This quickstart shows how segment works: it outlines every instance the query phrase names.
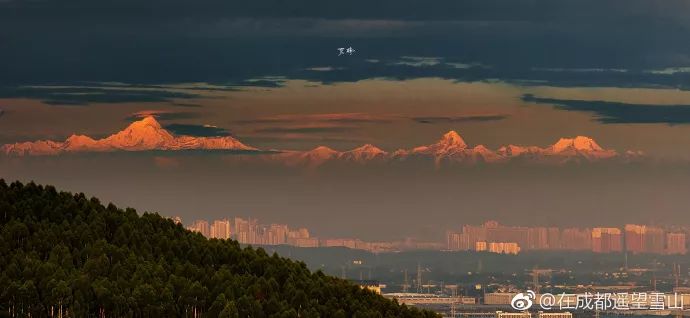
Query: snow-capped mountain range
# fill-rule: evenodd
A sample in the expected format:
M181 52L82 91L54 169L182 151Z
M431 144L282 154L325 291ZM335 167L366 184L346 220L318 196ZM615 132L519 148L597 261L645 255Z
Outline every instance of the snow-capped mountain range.
M82 135L72 135L63 142L44 140L3 145L0 150L3 154L20 156L29 155L55 155L65 153L90 152L137 151L161 150L165 151L184 150L243 150L252 151L257 149L246 145L231 136L215 137L175 136L162 127L154 117L150 116L134 122L123 130L105 138L96 140L90 137Z
M456 131L450 131L445 134L435 143L410 149L401 149L389 153L369 144L348 151L340 152L327 147L321 146L309 151L301 152L291 152L283 154L282 159L291 164L300 164L310 166L316 166L333 161L353 162L363 164L371 162L404 161L419 159L431 159L438 165L455 163L464 164L491 163L503 163L518 160L529 162L557 164L571 162L591 162L614 159L628 159L642 156L642 153L629 151L621 155L614 150L604 149L589 137L579 136L572 138L562 138L552 145L546 147L509 145L503 146L494 151L482 145L470 147Z
M552 145L545 147L509 145L503 146L494 151L482 145L470 147L456 131L449 131L433 144L388 152L370 144L346 151L338 151L325 146L320 146L308 151L281 151L265 156L269 159L293 166L319 166L329 162L338 162L360 164L378 163L424 159L433 160L437 165L457 163L464 164L489 163L502 163L516 160L539 163L589 162L642 156L641 152L628 151L620 154L613 150L603 148L589 137L562 138ZM44 140L3 145L0 150L3 154L16 156L35 155L56 155L64 153L128 151L136 151L221 150L259 151L259 149L249 146L230 136L210 137L175 136L162 127L154 117L150 116L133 123L123 130L105 138L96 140L85 135L72 135L63 142Z

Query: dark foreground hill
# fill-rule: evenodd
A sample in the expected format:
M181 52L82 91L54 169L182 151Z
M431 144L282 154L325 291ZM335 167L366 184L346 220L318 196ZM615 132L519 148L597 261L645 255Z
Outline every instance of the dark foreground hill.
M84 195L56 191L53 187L17 183L7 184L0 179L0 317L279 317L437 317L434 313L421 311L403 306L343 280L308 271L305 264L274 255L269 256L261 249L241 248L236 241L207 239L155 214L138 215L134 209L119 209L111 204L106 207L95 198L88 198Z

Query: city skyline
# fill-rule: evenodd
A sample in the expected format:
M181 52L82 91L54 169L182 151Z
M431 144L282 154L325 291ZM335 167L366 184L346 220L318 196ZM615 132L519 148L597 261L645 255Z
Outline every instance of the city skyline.
M258 219L234 217L209 221L202 219L197 219L184 227L209 238L237 240L240 244L255 245L288 245L298 247L344 247L372 252L393 252L407 250L432 250L489 252L501 254L515 254L528 251L590 251L596 253L617 253L682 255L686 254L690 230L689 226L655 226L635 224L626 224L619 227L595 227L589 228L508 226L493 220L487 221L480 225L462 225L460 231L447 230L445 242L421 241L411 237L398 241L389 241L367 242L355 237L314 237L306 227L291 228L286 224L271 223L267 224L259 223ZM180 217L170 217L174 222L184 225Z
M675 225L670 227L663 227L633 224L626 224L621 227L566 228L554 227L532 227L508 226L500 224L496 221L487 221L480 226L464 225L461 232L447 231L447 249L452 250L459 250L494 251L500 253L516 254L521 251L538 250L560 251L565 250L580 250L591 251L595 253L616 253L623 252L636 254L640 253L661 254L687 254L687 234L690 228ZM505 247L501 245L492 248L486 243L512 244Z

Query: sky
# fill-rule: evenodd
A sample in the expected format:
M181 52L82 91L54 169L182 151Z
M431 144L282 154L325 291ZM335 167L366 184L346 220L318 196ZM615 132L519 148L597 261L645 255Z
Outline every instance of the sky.
M307 150L324 145L342 152L369 143L389 152L435 143L448 130L457 131L470 146L482 144L493 150L508 144L548 147L564 137L589 136L605 149L642 151L646 157L644 164L622 162L552 166L483 165L441 170L428 166L301 169L292 167L268 167L255 157L205 151L190 154L170 152L75 154L40 157L0 157L0 177L54 184L64 189L85 192L122 205L193 219L240 215L309 227L321 236L356 236L365 238L434 237L448 227L495 218L512 224L594 225L633 222L684 223L690 154L690 51L687 1L593 0L434 1L400 0L322 2L179 0L166 1L0 0L0 144L45 140L62 141L74 133L101 139L148 115L154 115L165 129L180 136L229 136L264 150ZM338 48L351 48L356 52L339 56Z

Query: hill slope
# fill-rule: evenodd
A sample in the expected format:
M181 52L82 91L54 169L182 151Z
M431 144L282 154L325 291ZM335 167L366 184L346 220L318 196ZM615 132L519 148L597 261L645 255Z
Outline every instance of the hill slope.
M303 263L268 255L261 249L241 248L236 241L209 240L155 214L138 215L134 209L121 210L111 204L106 207L94 198L88 199L84 195L56 191L53 187L17 183L7 184L0 179L0 287L0 316L69 317L398 317L437 317L432 313L402 306L342 280L319 273L311 273Z

